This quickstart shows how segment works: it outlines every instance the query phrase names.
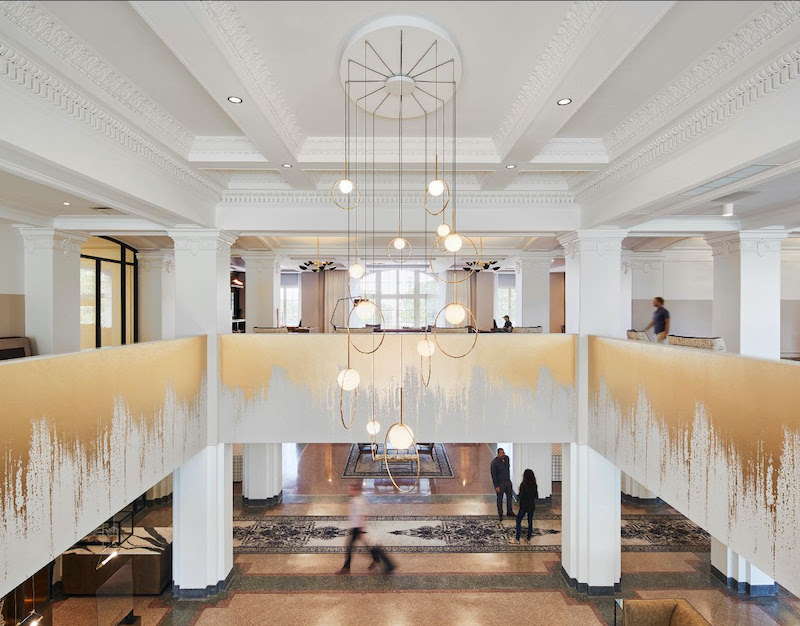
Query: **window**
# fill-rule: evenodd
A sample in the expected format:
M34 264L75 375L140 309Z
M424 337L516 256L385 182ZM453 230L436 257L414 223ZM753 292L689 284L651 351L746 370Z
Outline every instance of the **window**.
M501 273L496 275L495 319L501 327L503 324L503 317L508 314L513 325L516 323L516 275L508 273Z
M80 297L81 349L123 345L138 341L138 313L137 309L138 287L138 276L136 266L136 251L128 245L107 237L90 237L81 249L80 286Z
M300 292L300 277L299 273L281 273L280 301L280 307L281 315L280 324L288 326L299 326L301 319Z
M436 278L422 271L402 269L404 270L389 270L370 273L361 280L361 293L377 303L383 312L386 328L416 328L433 324L436 314L440 307L440 284ZM366 321L368 323L380 323L378 319Z

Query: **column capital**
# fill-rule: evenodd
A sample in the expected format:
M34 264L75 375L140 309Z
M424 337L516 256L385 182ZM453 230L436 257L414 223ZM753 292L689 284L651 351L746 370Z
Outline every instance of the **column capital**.
M781 241L788 236L788 231L778 230L755 230L751 231L742 231L717 234L705 237L706 241L712 249L712 257L726 257L733 254L755 254L759 257L763 257L770 253L781 253Z
M192 256L196 256L201 251L215 251L221 256L230 256L231 248L237 238L235 234L216 229L187 228L185 229L177 229L168 231L168 235L175 241L175 251L188 251Z
M89 238L80 234L49 228L37 228L15 225L23 239L26 254L33 254L43 250L60 251L66 256L80 255L81 246Z
M586 229L569 233L559 238L559 242L563 247L566 258L576 258L581 252L594 253L601 257L620 250L622 241L628 234L628 230L614 229Z
M519 273L525 270L545 270L549 271L552 265L553 260L557 257L563 256L562 251L532 251L520 253L514 263L515 272Z
M660 271L663 267L665 255L659 253L647 252L639 252L622 250L621 264L624 274L631 270L636 270L648 273L651 271Z
M139 271L165 270L168 273L173 273L175 265L174 253L174 249L158 249L154 250L139 250L136 255Z

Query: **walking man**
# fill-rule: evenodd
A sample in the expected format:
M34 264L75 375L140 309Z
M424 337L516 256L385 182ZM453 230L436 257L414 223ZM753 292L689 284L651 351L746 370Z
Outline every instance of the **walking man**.
M670 313L664 306L664 299L661 297L654 297L652 304L655 309L652 320L644 330L645 332L653 327L657 342L666 342L670 327Z
M510 462L509 457L505 455L503 448L498 448L497 455L491 463L490 467L493 484L497 495L497 510L500 521L503 521L503 495L506 495L506 515L513 518L514 514L512 508L513 488L510 476Z
M349 574L354 544L359 541L367 545L362 536L366 533L366 502L361 492L360 484L351 484L349 491L348 516L349 533L345 563L338 574ZM395 566L383 549L377 545L373 545L369 547L372 561L368 569L372 570L377 565L382 562L384 567L384 573L391 574L395 568Z

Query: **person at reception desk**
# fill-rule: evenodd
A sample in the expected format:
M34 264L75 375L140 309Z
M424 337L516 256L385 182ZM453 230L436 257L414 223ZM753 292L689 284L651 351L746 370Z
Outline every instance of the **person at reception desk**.
M655 297L651 303L655 309L652 320L643 330L645 332L653 327L657 342L665 342L669 334L670 326L670 313L664 306L664 299L661 297Z
M505 315L503 319L506 321L504 321L504 325L503 327L505 332L512 332L513 330L513 325L508 315Z

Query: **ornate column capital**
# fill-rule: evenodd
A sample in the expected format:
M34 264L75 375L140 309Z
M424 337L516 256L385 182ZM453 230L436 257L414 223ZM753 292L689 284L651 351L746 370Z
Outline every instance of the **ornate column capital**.
M279 272L281 267L281 260L275 252L266 250L262 251L250 251L236 250L235 254L245 262L245 272L253 272L260 277L266 276L271 273Z
M621 251L621 242L627 235L629 231L617 229L604 229L600 228L575 231L559 238L559 242L563 245L565 258L572 259L578 257L583 253L591 253L601 257Z
M520 254L514 263L515 273L522 273L525 271L549 271L555 258L562 256L561 251L538 251L536 252L524 252Z
M22 237L26 254L36 254L41 251L47 250L61 253L65 256L79 256L82 244L89 238L83 235L49 228L33 228L17 226Z
M161 270L169 274L174 273L174 250L170 249L159 249L157 250L140 250L137 254L137 260L139 271L143 272Z
M724 258L732 255L739 254L755 255L762 258L770 254L781 254L781 241L788 236L788 231L768 230L756 230L754 231L743 231L719 234L706 237L706 241L712 250L712 256Z
M168 235L175 241L175 251L188 251L192 256L196 256L202 251L215 251L220 258L230 257L232 246L235 242L237 237L233 234L218 229L200 229L188 228L168 231Z
M625 250L622 254L622 258L621 265L624 273L634 270L640 271L646 273L663 270L664 255L650 252L639 253Z

